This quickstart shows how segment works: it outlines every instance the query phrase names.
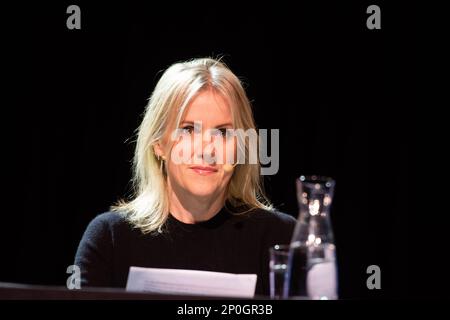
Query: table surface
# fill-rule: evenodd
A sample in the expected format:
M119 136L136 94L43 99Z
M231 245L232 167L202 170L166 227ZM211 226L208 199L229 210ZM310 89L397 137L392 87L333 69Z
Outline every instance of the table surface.
M0 282L0 300L76 300L226 300L244 300L241 298L217 297L205 296L171 295L167 295L148 293L132 292L128 292L124 289L112 288L87 288L70 290L62 286L54 286L32 285L25 284ZM252 299L263 300L267 300L271 297L263 296L256 296Z

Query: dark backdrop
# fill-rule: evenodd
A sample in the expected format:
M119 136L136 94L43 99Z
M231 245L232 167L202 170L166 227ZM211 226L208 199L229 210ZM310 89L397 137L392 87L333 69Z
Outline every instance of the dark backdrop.
M280 128L280 169L277 175L268 177L265 183L269 196L280 210L296 216L295 178L302 174L331 175L337 182L332 218L338 252L341 297L399 297L410 294L408 250L409 211L410 207L408 146L411 138L411 119L410 100L414 67L412 53L405 48L413 38L406 9L379 4L382 11L382 30L367 30L366 25L368 3L330 3L309 1L290 7L272 3L250 7L219 2L215 4L157 5L97 4L76 1L62 4L20 4L3 11L6 24L4 71L5 76L2 135L4 148L1 265L0 281L65 285L67 266L71 264L80 238L89 221L129 191L130 168L134 145L126 140L133 136L147 101L162 71L176 61L197 57L222 55L232 70L245 81L259 128ZM370 292L366 287L366 267L372 264L380 265L382 273L382 290ZM70 3L81 6L81 30L67 30L65 10Z

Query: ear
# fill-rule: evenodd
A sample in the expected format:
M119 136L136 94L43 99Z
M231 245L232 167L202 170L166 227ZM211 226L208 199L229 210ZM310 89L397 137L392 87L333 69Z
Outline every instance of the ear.
M164 150L163 147L162 147L160 142L155 142L157 143L153 144L153 148L156 155L164 159L165 158L164 154Z

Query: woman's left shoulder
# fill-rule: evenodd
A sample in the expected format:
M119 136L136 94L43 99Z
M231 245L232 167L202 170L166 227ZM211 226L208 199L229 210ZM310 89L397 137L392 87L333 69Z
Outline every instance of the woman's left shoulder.
M268 245L279 244L288 244L290 241L295 228L296 222L297 220L292 216L283 212L276 210L255 209L250 215L251 224L258 232L262 232L262 236L261 241L267 241Z
M273 224L281 226L294 227L296 223L296 219L293 216L275 209L269 210L264 209L260 208L256 208L249 215L250 218L260 222L267 223L273 225Z

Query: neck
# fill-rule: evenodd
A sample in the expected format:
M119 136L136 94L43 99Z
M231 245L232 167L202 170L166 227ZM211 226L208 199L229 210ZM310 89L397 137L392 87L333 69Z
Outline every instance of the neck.
M217 214L225 204L225 191L220 195L214 194L210 196L205 196L199 197L188 194L183 190L177 190L171 186L170 182L168 183L169 199L169 209L171 214L178 220L184 223L192 224L198 222L209 220Z

